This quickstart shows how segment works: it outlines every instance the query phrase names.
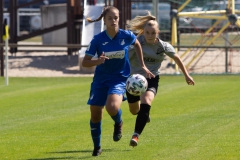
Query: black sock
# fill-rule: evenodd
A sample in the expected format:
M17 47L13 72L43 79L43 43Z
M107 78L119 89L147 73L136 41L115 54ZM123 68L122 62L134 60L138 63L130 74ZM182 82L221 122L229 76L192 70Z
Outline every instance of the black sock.
M135 128L135 133L138 133L140 135L142 132L146 124L149 117L149 113L151 106L147 104L140 104L140 111L139 111L136 119Z

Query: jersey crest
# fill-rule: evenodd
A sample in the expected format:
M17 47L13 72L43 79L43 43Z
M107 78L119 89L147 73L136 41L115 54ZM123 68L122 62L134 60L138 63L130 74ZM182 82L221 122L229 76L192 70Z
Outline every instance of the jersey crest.
M124 39L119 39L119 43L120 45L124 45L125 43Z

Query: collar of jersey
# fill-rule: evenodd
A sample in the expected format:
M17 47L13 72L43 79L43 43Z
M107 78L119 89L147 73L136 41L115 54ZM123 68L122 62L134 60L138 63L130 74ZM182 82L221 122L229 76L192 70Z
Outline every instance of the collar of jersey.
M105 31L106 35L112 40L116 37L117 37L118 33L119 35L119 29L117 33L113 38L109 36L106 30Z

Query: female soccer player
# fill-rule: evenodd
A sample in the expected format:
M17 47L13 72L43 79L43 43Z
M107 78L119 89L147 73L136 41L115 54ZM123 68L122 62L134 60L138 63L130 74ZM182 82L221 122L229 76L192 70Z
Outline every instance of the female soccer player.
M137 146L139 137L145 127L146 123L150 121L149 113L151 108L151 104L153 101L158 89L158 83L160 78L159 76L160 74L159 69L164 58L165 54L173 59L183 72L186 81L188 85L194 85L194 81L192 77L188 73L180 58L175 52L173 46L166 42L165 42L158 38L159 32L159 27L155 17L148 12L148 16L138 16L131 20L128 26L129 30L130 30L138 34L138 39L142 47L144 63L145 63L147 68L155 75L155 78L151 78L151 79L147 77L148 84L148 88L146 92L140 96L134 96L126 92L128 102L130 111L133 115L137 115L135 125L135 129L132 137L130 141L130 146ZM137 73L144 75L144 73L142 69L137 62L137 58L134 54L135 51L130 47L129 52L131 67L131 74Z
M90 105L91 117L90 124L92 140L93 140L94 148L92 156L97 156L102 153L101 144L101 125L104 106L105 106L108 113L115 122L113 136L113 141L119 141L122 136L122 126L123 122L121 117L122 113L120 106L122 102L125 91L125 83L130 74L130 65L128 55L128 47L133 44L135 51L140 61L140 66L149 78L154 76L146 67L143 61L141 46L135 36L131 31L127 31L120 29L118 25L119 21L119 10L112 6L106 6L103 11L99 18L92 20L88 17L88 22L95 22L100 20L103 18L106 26L106 30L94 36L89 45L85 53L82 63L82 67L88 67L97 66L95 72L91 86L90 97L87 103ZM96 52L99 59L92 59Z

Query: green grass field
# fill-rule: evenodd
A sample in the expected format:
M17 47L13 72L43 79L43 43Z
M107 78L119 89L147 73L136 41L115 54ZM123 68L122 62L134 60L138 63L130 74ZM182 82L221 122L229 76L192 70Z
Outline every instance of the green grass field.
M129 147L129 141L133 132L135 121L135 116L132 116L128 110L127 102L123 102L122 106L124 123L123 128L123 136L120 142L115 142L112 140L113 122L105 110L103 121L102 145L103 151L102 155L96 158L107 160L114 159L123 160L235 160L240 159L240 80L240 76L228 75L219 76L193 76L196 82L196 86L188 86L185 82L183 76L162 76L159 85L159 91L152 106L151 115L151 122L147 124L140 138L139 144L136 148ZM4 86L4 79L0 77L0 159L21 160L94 159L91 155L93 147L90 132L89 122L90 114L89 107L86 103L89 93L89 89L92 78L9 78L9 86Z

